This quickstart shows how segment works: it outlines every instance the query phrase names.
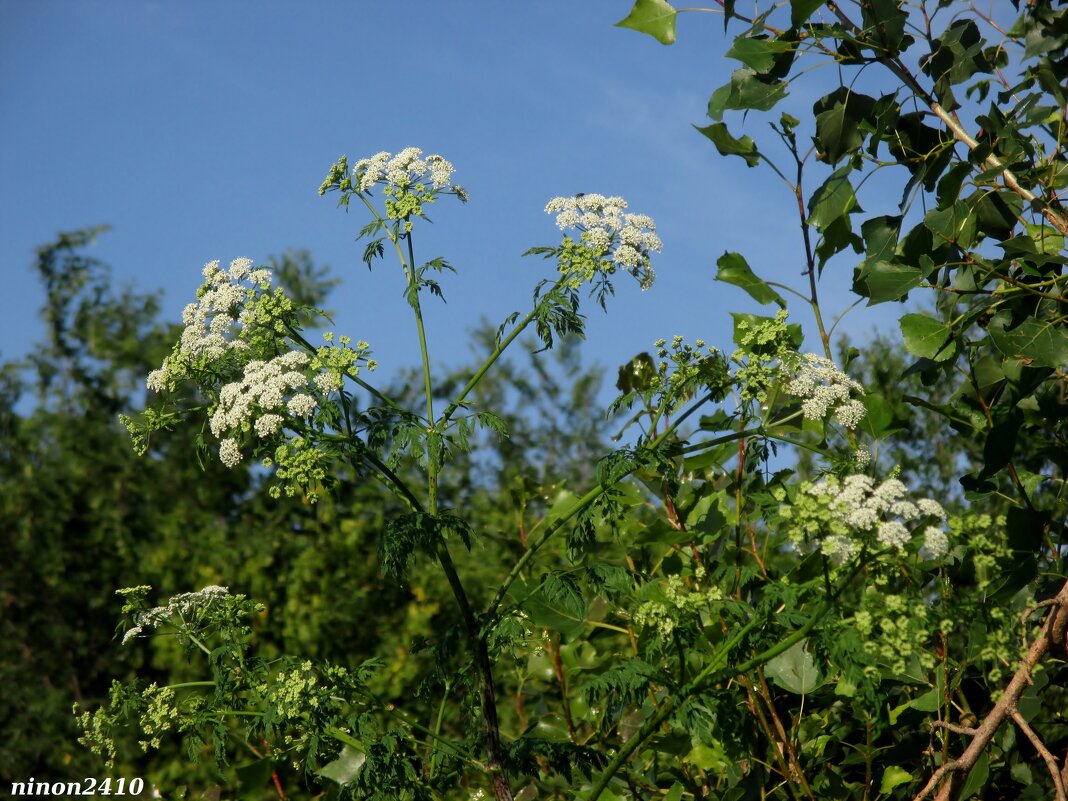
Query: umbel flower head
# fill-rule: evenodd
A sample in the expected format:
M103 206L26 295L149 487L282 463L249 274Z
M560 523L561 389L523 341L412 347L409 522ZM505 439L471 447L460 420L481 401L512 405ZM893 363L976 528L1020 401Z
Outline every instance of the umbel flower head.
M938 560L949 552L949 541L941 525L947 516L939 502L929 498L910 499L908 489L899 479L891 477L877 484L868 474L852 474L840 479L830 475L815 483L805 482L793 504L783 506L781 514L788 524L794 543L815 542L823 553L839 562L847 561L857 554L862 545L878 550L889 549L901 554L917 539L917 550L922 558Z
M347 156L342 156L333 166L319 189L319 194L324 195L329 189L337 189L344 193L367 193L378 184L383 184L385 194L393 197L409 195L428 203L436 193L443 192L455 194L465 203L469 196L462 186L450 183L455 170L454 165L441 155L433 154L423 156L421 148L407 147L395 154L383 150L370 157L358 159L350 171Z
M219 441L218 457L225 466L235 468L243 459L247 445L259 454L274 453L263 461L277 464L276 477L286 480L284 491L290 495L302 489L312 501L317 496L315 487L325 476L326 454L314 448L303 434L319 425L316 416L333 394L341 391L345 378L355 378L363 364L372 371L376 367L367 342L359 341L352 347L350 337L324 333L326 344L314 349L298 334L301 314L310 310L297 306L281 287L272 288L270 270L253 268L251 259L236 259L224 270L216 260L204 266L205 281L197 291L197 301L188 305L183 312L184 330L160 368L148 375L147 388L158 393L174 392L183 384L195 385L209 400L209 430ZM119 418L131 433L138 453L146 452L151 433L170 427L179 412L148 408L140 421L124 415Z
M232 261L228 270L221 269L218 260L207 263L203 271L205 280L197 292L197 301L186 306L182 315L184 327L179 341L160 369L150 372L147 381L148 389L159 392L174 388L177 383L190 377L203 364L217 362L237 351L249 351L250 343L242 333L252 314L250 305L257 295L268 291L272 277L270 270L252 268L252 259L240 258Z
M787 392L803 400L802 411L805 420L823 420L830 411L842 426L851 430L856 428L866 414L866 409L862 402L851 397L851 393L864 394L863 386L848 376L831 360L813 353L803 353L794 365L796 371L793 380L787 385Z
M655 231L655 223L649 215L625 213L628 203L621 197L608 197L598 194L583 194L572 197L554 197L545 207L545 213L556 215L556 225L563 231L574 229L580 232L579 243L593 258L565 258L566 250L561 254L560 271L566 275L574 275L577 285L592 280L598 272L611 274L618 268L625 269L637 278L642 289L646 290L652 285L655 275L650 265L650 253L661 251L662 243Z

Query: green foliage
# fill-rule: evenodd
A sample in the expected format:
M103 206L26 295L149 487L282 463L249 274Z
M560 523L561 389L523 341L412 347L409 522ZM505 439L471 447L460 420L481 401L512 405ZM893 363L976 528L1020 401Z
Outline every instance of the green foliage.
M41 405L27 416L15 411L21 385L14 367L3 372L3 515L19 579L3 586L22 616L2 621L24 659L3 666L14 687L45 665L46 685L75 688L82 742L123 771L140 764L166 797L237 781L243 797L268 797L276 784L324 798L404 799L919 798L940 764L947 794L1033 798L1055 796L1060 780L1034 743L1063 754L1061 655L1042 637L1063 637L1066 414L1061 130L1065 119L1063 10L1032 3L1005 36L974 9L947 20L886 0L849 7L802 0L741 17L732 2L721 7L728 24L743 24L727 55L744 65L708 101L712 126L698 129L722 153L775 172L802 231L799 285L762 280L741 253L724 253L716 278L777 309L775 317L735 313L733 353L676 337L620 362L613 451L593 405L598 379L582 374L573 345L583 332L582 289L604 309L623 271L650 287L656 225L617 198L588 195L550 200L562 241L530 250L556 267L535 289L531 309L475 333L482 360L449 376L433 373L420 302L452 268L442 257L416 262L415 237L430 205L450 195L466 201L447 160L412 149L333 165L320 189L367 210L365 262L396 256L421 350L421 367L390 385L371 383L370 345L328 332L322 348L307 338L331 281L304 256L289 256L272 275L239 259L225 271L214 262L181 330L157 325L151 300L110 294L101 266L81 254L91 233L67 235L40 253L51 341L35 356ZM871 304L931 294L927 307L900 315L901 340L835 347L819 294L852 262L849 288ZM773 149L732 133L781 101L812 59L838 63L805 121L784 113L771 123ZM73 735L51 708L10 702L16 736L47 720L46 737L3 744L18 771L48 763ZM639 0L621 24L671 43L677 11L666 2ZM126 662L99 632L116 603L99 583L125 586L121 629ZM866 192L886 193L886 165L902 186L897 214L864 212ZM786 313L786 294L811 313L818 353L804 353L802 327ZM504 355L528 331L543 347L521 368ZM149 373L149 409L138 419L128 406L137 374ZM115 444L116 414L132 429L140 463ZM956 763L963 738L977 738L981 753ZM886 68L896 83L867 86L873 67ZM71 431L70 409L85 410L85 424ZM151 606L148 584L170 599Z
M850 372L867 387L865 428L878 439L869 473L896 466L908 484L969 512L949 519L951 555L938 578L910 602L888 575L860 597L853 633L834 624L841 641L823 640L831 663L843 670L837 693L874 700L931 680L932 653L917 652L913 644L931 636L942 677L929 693L950 706L914 700L896 707L972 721L1006 708L998 689L1019 666L1019 645L1000 621L1026 610L1034 597L1050 598L1063 583L1064 456L1064 242L1068 218L1059 198L1063 169L1065 11L1051 3L1013 4L1020 17L1011 25L1007 8L995 8L993 20L974 6L951 11L943 4L795 2L785 9L759 3L751 19L725 3L724 19L740 26L727 56L745 64L708 102L712 128L699 128L723 155L743 155L751 166L762 161L794 190L784 201L807 209L800 219L809 286L800 294L811 306L826 354L833 346L820 304L821 278L830 261L854 264L852 290L872 304L924 296L926 309L900 315L901 344L885 339L841 352ZM820 761L830 742L810 752L806 786L790 753L771 771L824 797L918 797L935 767L960 753L954 737L940 735L941 758L917 772L915 756L905 757L909 736L880 725L875 715L853 736L842 730L831 739L857 749L866 766L862 784L848 772L856 757L835 767ZM1063 780L1043 766L1020 768L1033 755L1008 730L952 775L943 791L969 795L1043 797ZM786 147L783 153L761 146L728 113L741 110L750 127L780 99L786 87L829 57L838 69L827 76L807 121L783 115L769 126ZM727 254L719 279L740 286L762 304L775 299L739 255ZM1057 752L1062 746L1049 696L1039 728L1026 735ZM902 198L896 214L865 214L865 195L880 201L888 195ZM804 513L789 485L777 490L788 520ZM799 459L800 472L813 475L827 468L813 451ZM880 784L872 759L875 748L888 759ZM808 698L806 708L815 719L831 710ZM858 645L876 658L865 666L854 663ZM766 368L757 367L753 383L768 387ZM881 662L882 685L864 683ZM799 135L812 137L814 151L799 146ZM806 730L799 719L792 741Z

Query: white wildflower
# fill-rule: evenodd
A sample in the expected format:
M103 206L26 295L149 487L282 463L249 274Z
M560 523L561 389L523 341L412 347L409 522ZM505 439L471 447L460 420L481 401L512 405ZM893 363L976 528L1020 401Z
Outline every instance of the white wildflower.
M435 188L443 188L449 185L451 177L455 170L454 166L448 161L439 155L431 155L426 158L426 163L431 173L431 177L432 183Z
M145 629L157 627L176 616L186 621L193 615L210 607L229 594L229 590L225 586L209 585L196 592L182 593L174 596L165 604L137 614L135 618L136 625L124 634L123 643L145 632Z
M787 392L801 399L803 416L809 420L823 420L832 412L841 425L851 430L857 427L867 412L861 402L851 397L852 393L863 394L863 387L838 368L833 361L812 353L804 353L796 364L786 366L793 369L794 374L787 387Z
M910 536L908 529L900 521L889 521L881 524L878 529L877 540L880 544L886 547L893 547L902 551Z
M340 373L332 371L326 371L315 376L314 381L319 390L325 394L339 391L343 385L342 377Z
M937 560L945 556L949 550L949 543L948 538L944 531L934 526L929 526L924 529L924 543L920 551L920 555L926 559Z
M292 397L287 404L287 408L291 415L301 417L306 416L312 413L317 405L315 399L309 395L305 394L299 394Z
M863 468L870 464L872 457L871 451L866 448L861 447L856 449L854 452L853 458L855 465L859 468Z
M628 203L619 196L609 197L598 194L583 194L573 197L554 197L546 204L545 213L554 214L556 224L560 230L579 229L581 243L596 253L608 259L614 266L626 269L637 278L642 289L648 289L656 277L650 265L650 253L662 251L662 242L655 232L655 223L649 215L625 213Z
M276 433L280 428L285 419L279 414L265 414L256 419L254 426L257 435L262 438L270 436Z
M424 179L435 189L448 189L463 197L467 196L462 187L450 185L450 181L455 170L454 165L441 156L434 154L423 157L421 148L409 147L394 155L386 151L382 151L369 158L357 160L352 170L359 191L365 192L381 181L392 187L408 187Z
M899 500L890 505L889 514L895 515L907 521L912 520L920 516L920 511L917 505L907 500Z
M941 520L946 520L946 513L940 504L935 500L928 498L918 499L916 503L919 510L923 515L935 517Z
M899 480L895 478L891 478L882 482L873 492L873 501L880 511L887 509L897 500L906 496L908 491L906 486Z
M359 191L365 191L369 189L382 178L385 173L387 162L391 154L385 151L381 151L370 158L358 160L353 168L354 175L359 181Z
M820 544L820 550L837 565L848 561L854 557L858 551L858 547L856 543L848 537L840 535L832 535L823 539Z
M168 388L168 372L164 369L158 369L150 372L147 378L147 388L156 392L162 392Z
M242 378L223 386L219 395L219 403L210 421L210 427L215 437L220 437L228 430L241 429L245 423L265 414L269 416L281 410L286 403L286 397L294 390L308 389L309 380L305 374L298 369L307 365L309 358L305 352L293 350L267 361L256 360L246 363ZM312 402L310 407L306 399L297 404L301 408L314 408L315 400L301 393L292 397L306 398ZM277 430L278 426L273 421L262 424ZM257 424L257 434L261 430Z
M220 459L225 466L232 468L239 464L243 457L237 439L229 438L222 441L220 445L219 452Z
M854 430L860 423L866 415L866 407L858 400L854 399L846 402L836 407L834 412L834 416L843 427L849 430Z
M871 477L858 473L839 478L829 475L817 483L803 485L803 493L796 502L796 508L785 507L783 517L786 521L809 521L793 524L792 538L799 543L808 538L818 537L820 551L839 562L849 559L859 551L860 544L865 542L902 551L913 538L913 525L925 517L938 517L945 514L940 505L928 498L910 500L906 486L898 478L889 478L877 485ZM921 549L921 556L928 552L941 555L948 551L948 541L941 530L929 525L924 531L926 551Z

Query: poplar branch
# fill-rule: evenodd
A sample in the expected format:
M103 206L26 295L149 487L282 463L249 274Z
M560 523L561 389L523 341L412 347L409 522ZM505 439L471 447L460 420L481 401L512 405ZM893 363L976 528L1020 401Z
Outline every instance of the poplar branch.
M970 150L975 150L980 144L970 135L953 115L945 110L928 90L923 87L909 69L897 57L877 55L876 59L886 67L925 103L934 115L938 117L957 141L961 142ZM990 170L998 170L1006 187L1040 210L1045 218L1062 234L1068 235L1068 218L1052 209L1047 202L1022 185L1014 173L992 153L983 160L983 166ZM825 5L853 36L860 37L864 31L849 18L833 0L829 0ZM865 44L861 39L857 44Z
M974 731L972 741L958 758L942 765L933 774L922 790L914 797L913 801L921 801L937 789L936 801L950 801L956 794L1004 722L1018 712L1017 706L1019 699L1031 682L1031 672L1056 641L1055 630L1063 630L1064 621L1068 616L1068 581L1053 599L1054 603L1043 624L1041 633L1032 643L1001 698L982 722ZM1065 645L1061 640L1058 644L1062 649Z

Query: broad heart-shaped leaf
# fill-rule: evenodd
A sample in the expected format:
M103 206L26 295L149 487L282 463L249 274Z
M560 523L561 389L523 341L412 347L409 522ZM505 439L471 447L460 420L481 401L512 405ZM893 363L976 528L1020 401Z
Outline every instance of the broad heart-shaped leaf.
M907 46L904 35L908 15L901 7L901 3L896 0L868 0L861 4L863 27L867 39L871 41L877 51L885 52L891 55L896 55L903 45Z
M801 640L783 653L769 660L765 666L765 672L775 683L789 692L797 694L809 694L823 684L814 657L804 648L808 640Z
M922 282L923 274L919 268L885 261L865 261L861 266L854 283L854 288L859 294L869 297L869 305L900 299Z
M871 115L876 103L875 98L852 91L845 87L839 88L817 101L813 109L816 119L816 134L815 139L820 159L832 164L836 163L845 156L859 149L863 143L861 123L867 120Z
M913 775L901 767L892 765L886 768L883 774L880 786L880 794L888 794L897 786L913 779Z
M616 27L627 28L650 35L662 44L667 45L673 44L676 39L676 10L665 0L636 0L628 16L616 24Z
M725 123L720 122L704 127L694 126L698 131L712 141L721 155L737 155L744 159L749 167L755 167L759 162L758 152L754 141L747 135L739 139L730 134Z
M1068 335L1063 324L1056 324L1028 318L1011 330L1006 330L1007 319L999 315L989 322L988 332L996 348L1007 357L1014 358L1034 366L1060 368L1068 364Z
M814 12L823 4L823 0L790 0L791 12L791 27L798 28L805 24Z
M905 314L899 321L905 347L908 352L916 356L931 359L937 362L947 360L955 354L955 349L949 341L952 332L950 327L938 320L923 314Z
M855 209L859 210L855 193L848 177L852 169L849 165L837 170L814 192L809 201L809 224L822 231L838 218Z
M716 276L716 280L740 287L755 300L762 304L776 303L781 308L786 308L786 303L782 297L762 280L754 274L744 257L737 253L731 252L726 252L717 260L718 270Z
M985 751L979 755L976 762L962 788L958 797L961 801L965 801L981 789L986 783L989 777L990 769L990 757Z
M881 439L889 432L894 420L893 411L889 403L882 395L871 393L865 395L860 399L866 410L865 418L861 421L861 428L869 433L876 439Z
M924 225L937 237L936 242L944 241L953 243L964 249L971 247L975 242L976 232L976 216L973 210L962 201L958 201L948 208L932 210L924 217Z
M884 260L893 256L900 236L902 217L885 215L867 219L860 225L867 258L874 261Z
M1028 233L1034 242L1039 252L1054 255L1060 254L1064 250L1065 238L1052 227L1044 224L1038 225L1027 224Z
M709 117L715 121L721 121L724 110L754 110L767 111L786 96L786 83L780 80L765 78L748 69L733 72L730 82L716 90L710 98L707 112Z
M759 73L767 72L773 65L776 56L788 51L792 47L789 43L763 37L746 37L736 39L731 47L725 55L741 62L746 66Z
M320 770L318 775L332 780L343 786L353 781L363 766L366 760L366 755L345 743L339 756Z

